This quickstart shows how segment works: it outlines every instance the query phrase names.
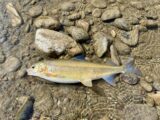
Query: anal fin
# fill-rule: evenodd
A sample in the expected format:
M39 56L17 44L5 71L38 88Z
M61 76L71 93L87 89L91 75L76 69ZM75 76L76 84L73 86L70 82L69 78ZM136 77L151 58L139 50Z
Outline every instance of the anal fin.
M88 87L92 87L93 85L92 84L92 80L90 79L83 79L85 80L80 80L80 82L84 85Z
M116 82L115 79L116 75L115 74L113 75L109 75L102 77L106 82L113 86L116 86Z

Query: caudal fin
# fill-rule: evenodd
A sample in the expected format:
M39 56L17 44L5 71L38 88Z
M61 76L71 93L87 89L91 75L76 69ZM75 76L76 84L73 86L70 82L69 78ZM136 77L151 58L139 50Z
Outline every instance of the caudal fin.
M133 73L137 75L138 76L142 76L142 74L140 70L136 67L135 67L134 63L134 59L132 58L130 58L126 64L124 66L124 72L127 73Z

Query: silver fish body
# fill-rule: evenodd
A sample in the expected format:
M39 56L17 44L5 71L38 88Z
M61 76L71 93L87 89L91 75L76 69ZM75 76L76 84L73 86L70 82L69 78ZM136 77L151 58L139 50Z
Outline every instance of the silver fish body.
M107 76L116 74L121 73L125 73L126 71L126 67L124 66L113 66L104 64L94 63L84 61L74 60L55 60L53 61L44 61L37 63L27 70L28 75L37 76L53 82L60 83L76 83L80 82L86 86L91 87L92 85L92 80L96 80L100 78L106 79Z

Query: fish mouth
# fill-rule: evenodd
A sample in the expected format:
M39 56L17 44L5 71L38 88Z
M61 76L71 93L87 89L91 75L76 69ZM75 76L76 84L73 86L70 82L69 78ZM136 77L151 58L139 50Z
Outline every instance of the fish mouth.
M27 75L34 76L36 75L36 72L31 69L27 69L27 71L26 69Z

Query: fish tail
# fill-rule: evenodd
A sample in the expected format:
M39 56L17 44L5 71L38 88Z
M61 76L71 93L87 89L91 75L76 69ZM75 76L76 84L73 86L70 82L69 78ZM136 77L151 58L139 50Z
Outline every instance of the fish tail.
M142 74L140 70L136 67L135 68L134 59L132 58L130 58L126 64L124 66L124 73L133 73L137 75L138 76L142 76Z

